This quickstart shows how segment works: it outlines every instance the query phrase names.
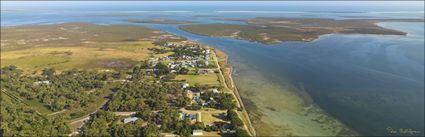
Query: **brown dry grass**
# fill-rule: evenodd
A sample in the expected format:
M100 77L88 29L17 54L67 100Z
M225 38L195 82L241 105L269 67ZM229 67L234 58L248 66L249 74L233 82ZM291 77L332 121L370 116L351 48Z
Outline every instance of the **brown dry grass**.
M32 72L49 67L53 67L59 70L76 68L79 69L85 69L112 68L117 69L130 67L138 61L146 59L154 54L147 49L155 47L152 43L153 40L161 39L166 40L170 37L176 37L167 33L140 26L122 25L100 25L84 23L63 23L65 24L44 25L9 27L1 27L1 67L8 65L15 65L27 72ZM165 56L171 53L156 55L153 56Z
M107 63L114 62L120 62L127 63L130 65L135 62L146 59L150 56L151 52L147 49L154 46L149 42L127 42L125 43L108 45L103 47L89 47L91 46L83 47L43 47L33 48L18 50L8 51L2 52L1 61L1 66L15 65L22 69L26 71L34 71L46 68L47 67L53 67L59 70L76 68L85 69L104 68L108 68Z

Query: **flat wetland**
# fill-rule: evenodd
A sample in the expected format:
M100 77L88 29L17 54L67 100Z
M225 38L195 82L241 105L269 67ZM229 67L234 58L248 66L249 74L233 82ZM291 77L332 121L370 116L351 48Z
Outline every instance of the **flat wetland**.
M106 26L83 23L65 23L67 24L31 26L26 26L15 28L2 28L2 47L1 66L15 65L24 70L29 71L35 71L43 69L47 67L53 67L59 70L75 68L86 69L97 69L102 68L106 69L127 68L131 67L135 62L148 58L154 54L148 49L155 47L152 43L153 40L158 38L178 40L182 40L182 38L170 35L163 32L144 27L137 26L121 25ZM164 56L159 54L154 56Z

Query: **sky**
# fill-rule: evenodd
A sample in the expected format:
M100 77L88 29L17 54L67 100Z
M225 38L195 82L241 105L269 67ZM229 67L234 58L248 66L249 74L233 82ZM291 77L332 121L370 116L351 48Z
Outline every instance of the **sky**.
M229 7L236 6L278 6L282 5L287 6L292 6L303 7L303 5L315 6L319 6L327 7L325 6L344 7L350 7L351 5L359 7L385 7L388 9L399 9L409 11L424 11L424 1L1 1L1 10L16 10L30 8L48 7L73 6L77 6L104 5L110 6L111 5L118 5L116 6L125 5L163 5L178 6L197 5L206 6L221 5Z
M123 1L67 1L1 1L2 7L4 3L6 7L7 6L32 6L42 4L42 5L71 4L76 4L74 5L83 4L85 5L90 4L112 4L116 5L132 3L139 3L156 5L175 4L182 4L186 5L199 4L207 5L212 4L231 4L240 3L249 4L272 5L278 3L284 3L290 5L316 4L323 5L335 4L342 5L354 5L358 4L377 5L388 5L411 6L423 6L425 1Z

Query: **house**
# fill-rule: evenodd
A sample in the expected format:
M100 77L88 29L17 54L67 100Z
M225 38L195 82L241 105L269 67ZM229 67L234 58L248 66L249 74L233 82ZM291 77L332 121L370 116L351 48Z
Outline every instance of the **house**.
M201 74L208 74L208 70L198 70L198 72L196 73Z
M187 115L185 116L191 120L193 120L198 119L196 114L185 114Z
M50 81L38 81L36 82L33 83L37 85L43 84L48 85L50 84Z
M209 127L217 125L213 122L214 123L210 123L205 126ZM214 115L214 114L213 113L213 115Z
M161 133L161 136L166 137L181 137L179 135L171 133Z
M215 88L211 90L213 91L211 92L215 93L219 93L218 89Z
M233 134L237 132L234 130L227 129L225 130L221 130L221 133L228 134Z
M182 119L188 118L190 120L195 120L199 122L201 122L201 114L199 111L197 114L193 114L179 113L179 118Z
M172 64L168 66L170 67L168 68L172 69L176 68L177 65L176 64Z
M147 69L145 70L147 75L149 75L154 72L154 69Z
M132 75L127 75L125 79L127 80L131 80L132 79Z
M145 70L147 75L149 75L157 71L159 69L147 69Z
M187 83L182 83L182 88L188 88L189 86L189 84Z
M192 98L192 102L195 103L203 103L201 98L198 96L196 96Z
M127 117L129 118L124 118L123 121L125 123L133 122L139 119L138 117Z
M185 114L183 113L179 113L179 117L180 119L184 119L185 118Z
M197 97L200 97L201 95L201 93L197 92L193 94Z
M203 134L203 130L193 130L193 131L192 135L195 136L202 136Z
M208 103L206 102L202 102L202 106L208 106Z

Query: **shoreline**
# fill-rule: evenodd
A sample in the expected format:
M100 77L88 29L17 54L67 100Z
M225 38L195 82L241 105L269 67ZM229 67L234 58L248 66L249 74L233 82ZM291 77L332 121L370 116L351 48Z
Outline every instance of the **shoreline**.
M248 132L249 132L251 136L257 136L255 129L252 124L252 122L250 119L248 112L247 112L242 99L239 93L239 91L237 87L235 85L232 76L232 68L228 62L228 58L227 54L220 50L215 48L213 48L215 52L216 62L219 69L220 75L222 75L224 82L224 86L225 84L226 88L230 89L235 97L241 109L243 117L244 122ZM222 72L225 71L228 73L226 73Z

